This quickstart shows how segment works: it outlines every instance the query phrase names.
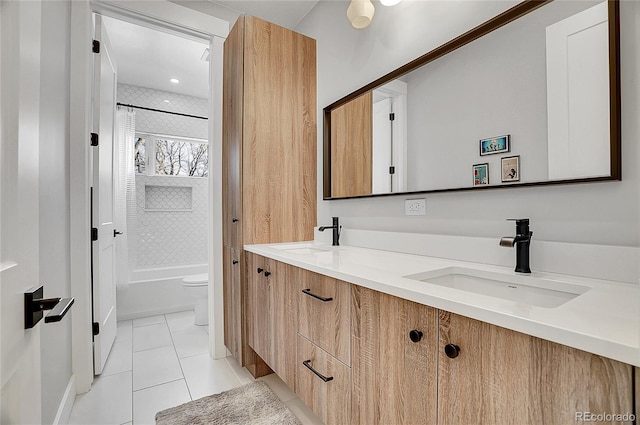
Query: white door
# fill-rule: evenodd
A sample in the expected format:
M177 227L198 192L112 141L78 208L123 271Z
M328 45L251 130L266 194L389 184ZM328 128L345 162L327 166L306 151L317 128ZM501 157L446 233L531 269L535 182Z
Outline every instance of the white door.
M603 2L554 24L546 27L547 83L548 147L549 179L607 176L610 174L610 145L601 141L610 139L609 106L610 108L609 87L608 2Z
M388 193L392 192L392 184L393 174L390 173L390 168L393 164L392 155L393 150L392 141L392 122L390 118L392 111L392 98L386 98L373 103L373 170L372 193Z
M1 42L2 64L0 81L1 99L0 200L0 379L0 423L41 423L41 391L40 328L44 320L31 329L25 330L24 307L24 291L41 283L39 273L39 150L40 34L41 5L38 1L18 2L9 1L1 3Z
M113 146L116 94L116 67L110 51L108 38L99 15L95 15L95 40L100 41L100 51L94 55L93 112L93 131L99 135L99 146L92 148L93 164L92 225L97 231L97 241L93 242L92 251L93 321L99 324L99 332L94 338L94 371L96 375L101 373L116 336L116 299L115 246L114 209Z

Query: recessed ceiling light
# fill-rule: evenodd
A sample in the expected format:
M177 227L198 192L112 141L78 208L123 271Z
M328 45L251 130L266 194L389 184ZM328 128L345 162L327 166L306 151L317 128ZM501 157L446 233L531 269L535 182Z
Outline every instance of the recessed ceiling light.
M167 103L171 103L170 100L165 99L164 102Z
M170 82L174 84L178 84L180 82L179 80L175 78L171 78L170 81Z

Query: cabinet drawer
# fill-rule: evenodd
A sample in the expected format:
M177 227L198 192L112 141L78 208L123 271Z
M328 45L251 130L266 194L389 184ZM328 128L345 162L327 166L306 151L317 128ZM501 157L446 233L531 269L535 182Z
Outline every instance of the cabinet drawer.
M347 366L299 334L298 339L298 350L297 363L298 367L296 393L314 412L325 424L330 425L334 424L339 425L351 423L351 369Z
M330 354L347 365L351 365L350 352L350 284L345 282L304 270L299 268L298 278L300 291L299 298L299 333Z

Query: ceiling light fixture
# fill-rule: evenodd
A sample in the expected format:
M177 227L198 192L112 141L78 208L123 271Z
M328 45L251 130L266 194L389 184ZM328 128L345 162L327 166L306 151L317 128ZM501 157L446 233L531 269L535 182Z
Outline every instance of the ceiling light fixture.
M352 26L357 29L362 29L367 27L371 22L375 12L375 8L370 0L351 0L347 10L347 16Z
M180 82L179 80L175 78L171 78L170 81L170 82L174 84L178 84Z
M380 0L380 3L384 6L393 6L399 3L400 3L401 0Z
M171 103L170 100L165 99L164 102L167 103Z

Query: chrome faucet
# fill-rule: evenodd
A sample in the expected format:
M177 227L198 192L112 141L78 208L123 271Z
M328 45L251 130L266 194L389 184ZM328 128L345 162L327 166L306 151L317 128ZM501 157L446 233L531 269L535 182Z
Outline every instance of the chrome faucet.
M524 273L531 273L530 266L530 243L533 232L529 230L529 219L507 219L516 222L516 237L502 237L500 240L500 246L507 247L516 247L516 263L515 272Z
M333 229L333 238L332 245L335 246L339 246L339 242L340 230L342 226L339 225L339 217L332 217L333 222L333 226L322 226L318 228L318 231L323 231L327 229Z

